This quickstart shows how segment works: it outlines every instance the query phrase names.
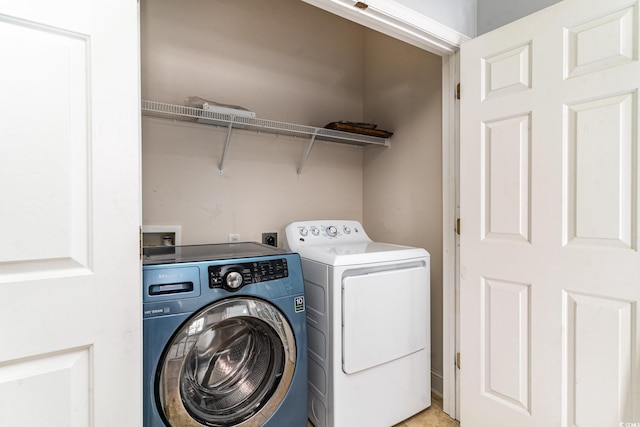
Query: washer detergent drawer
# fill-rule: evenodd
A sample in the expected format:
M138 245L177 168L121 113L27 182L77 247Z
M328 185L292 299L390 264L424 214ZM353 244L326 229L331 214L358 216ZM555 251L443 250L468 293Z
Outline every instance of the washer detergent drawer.
M429 284L428 269L424 267L416 267L345 277L343 281L343 362L342 366L345 373L351 374L394 360L423 349L427 346L429 326Z

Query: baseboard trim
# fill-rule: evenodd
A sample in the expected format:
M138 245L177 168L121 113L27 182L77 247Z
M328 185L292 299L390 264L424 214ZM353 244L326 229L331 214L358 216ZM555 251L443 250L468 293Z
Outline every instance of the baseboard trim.
M431 392L441 398L443 397L443 375L442 373L432 369L431 372Z

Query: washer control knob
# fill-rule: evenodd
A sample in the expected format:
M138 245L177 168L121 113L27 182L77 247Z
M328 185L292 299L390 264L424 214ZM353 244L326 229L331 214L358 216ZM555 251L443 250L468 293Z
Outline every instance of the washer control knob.
M347 226L344 226L343 230L345 234L349 234L351 233L351 229Z
M306 227L304 227L299 230L301 236L307 236L308 234L308 229L307 231Z
M337 228L334 226L328 226L326 230L327 234L331 237L336 237L337 235Z
M226 279L226 283L229 288L233 289L237 289L242 285L243 281L243 277L241 273L234 271L227 273Z
M318 236L320 234L320 230L317 227L313 226L312 228L311 226L311 231L314 236Z

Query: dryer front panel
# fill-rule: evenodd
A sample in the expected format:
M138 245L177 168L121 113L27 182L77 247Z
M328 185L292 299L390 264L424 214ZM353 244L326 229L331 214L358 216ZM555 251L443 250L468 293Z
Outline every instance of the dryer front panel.
M426 348L429 328L429 287L428 268L418 267L398 269L344 277L342 282L343 322L343 352L342 369L347 374L351 374L398 359Z
M291 384L296 362L296 345L292 329L284 316L275 306L257 298L239 297L214 303L191 316L176 332L163 352L156 378L156 394L158 405L167 423L174 426L260 426L271 416L278 407Z

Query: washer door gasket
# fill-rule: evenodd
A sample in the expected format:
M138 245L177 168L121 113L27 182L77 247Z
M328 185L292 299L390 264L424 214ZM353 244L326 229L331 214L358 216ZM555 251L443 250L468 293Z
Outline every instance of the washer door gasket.
M295 339L291 328L285 317L277 308L265 301L254 298L235 298L220 301L204 308L189 318L176 332L163 353L156 378L156 396L164 417L171 426L261 426L279 406L292 381L296 358Z

